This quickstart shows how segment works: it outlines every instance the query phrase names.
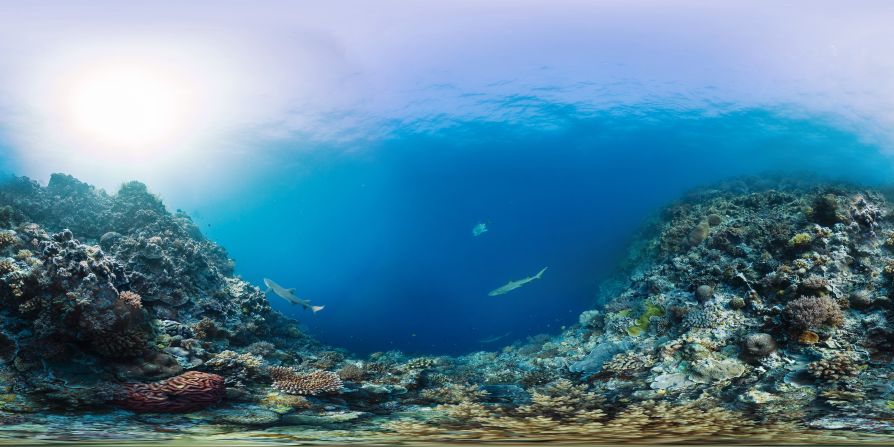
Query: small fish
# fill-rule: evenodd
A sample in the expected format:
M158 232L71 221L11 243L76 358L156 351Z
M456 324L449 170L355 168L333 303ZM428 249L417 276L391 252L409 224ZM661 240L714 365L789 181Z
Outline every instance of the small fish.
M496 289L488 293L489 296L496 296L504 294L519 288L525 285L534 280L541 278L543 273L549 268L545 267L535 275L518 280L509 282L503 286Z
M488 337L478 340L479 343L483 344L487 344L495 342L500 340L510 335L511 331L506 333L501 335L492 336Z
M263 281L267 288L265 293L269 294L271 291L282 298L294 305L299 305L308 310L312 310L315 313L323 309L325 306L315 306L311 305L309 300L305 300L298 297L294 294L294 289L287 289L281 286L270 279L264 278Z
M477 237L484 233L488 231L488 229L486 223L482 222L480 222L473 227L472 232L473 236Z

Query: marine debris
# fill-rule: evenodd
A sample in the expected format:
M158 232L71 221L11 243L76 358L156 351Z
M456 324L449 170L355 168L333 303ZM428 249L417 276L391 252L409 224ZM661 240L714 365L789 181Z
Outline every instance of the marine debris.
M541 278L543 274L549 267L543 267L536 275L524 278L519 280L511 281L504 285L488 293L489 296L496 296L508 293L521 287L533 281Z
M59 173L45 187L24 178L0 186L0 440L168 440L193 437L208 440L369 443L465 441L623 443L891 443L894 439L893 363L894 215L884 193L850 185L801 183L788 180L742 179L694 191L642 229L617 278L599 296L605 306L582 313L578 322L559 333L528 337L492 352L482 351L460 356L411 356L392 350L359 357L322 344L303 334L295 323L270 308L263 291L235 277L225 250L204 238L184 213L171 213L140 183L127 183L113 196ZM504 285L507 292L537 277Z

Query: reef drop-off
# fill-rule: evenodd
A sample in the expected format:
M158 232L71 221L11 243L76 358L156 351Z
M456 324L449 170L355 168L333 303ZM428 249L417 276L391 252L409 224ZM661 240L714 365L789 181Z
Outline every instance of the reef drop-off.
M303 333L295 322L271 309L262 291L235 276L233 262L182 213L171 213L142 183L130 182L112 196L66 175L55 174L45 186L21 177L0 185L0 439L124 439L169 440L174 438L296 440L347 442L506 440L603 442L890 442L894 417L891 357L894 280L894 216L882 192L841 185L743 179L699 190L661 212L641 230L617 278L603 287L600 299L606 305L582 313L578 323L559 334L531 337L497 351L455 356L414 357L390 350L361 358L320 343Z

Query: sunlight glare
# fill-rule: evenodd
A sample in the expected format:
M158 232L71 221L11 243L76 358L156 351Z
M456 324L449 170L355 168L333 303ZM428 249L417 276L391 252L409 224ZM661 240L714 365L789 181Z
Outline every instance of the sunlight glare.
M174 139L183 128L189 106L185 82L151 67L126 66L122 67L102 67L79 76L71 85L67 101L67 112L70 126L82 139L109 150L137 152L157 148Z

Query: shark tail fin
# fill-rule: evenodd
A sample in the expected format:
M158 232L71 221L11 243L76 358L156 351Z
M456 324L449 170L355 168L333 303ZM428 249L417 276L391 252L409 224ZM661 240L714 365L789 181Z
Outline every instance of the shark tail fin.
M536 274L538 275L535 275L535 279L540 279L545 271L549 268L547 267L545 267Z
M319 311L323 310L325 306L311 306L311 310L312 310L314 314L318 312Z

